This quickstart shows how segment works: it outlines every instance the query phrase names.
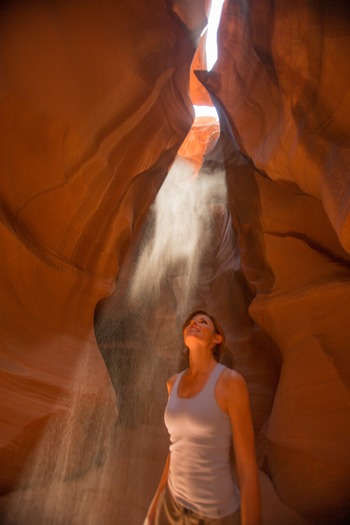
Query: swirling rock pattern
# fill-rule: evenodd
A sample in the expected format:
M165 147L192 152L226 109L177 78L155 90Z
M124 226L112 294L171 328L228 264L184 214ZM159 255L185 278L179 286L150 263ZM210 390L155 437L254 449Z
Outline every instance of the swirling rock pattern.
M127 249L193 120L193 108L187 93L188 73L195 49L196 36L206 20L201 1L190 9L186 2L137 1L129 2L90 1L56 2L6 2L1 5L0 29L1 95L1 247L1 373L0 390L1 430L0 435L1 491L5 492L16 485L26 458L41 434L45 422L69 407L67 399L75 393L115 405L113 389L94 336L93 321L97 302L112 292L115 278ZM78 388L76 378L82 366L85 370ZM184 24L190 20L193 31Z
M345 58L350 46L349 8L345 2L329 3L234 1L226 2L218 37L221 52L213 72L199 74L215 100L247 161L244 168L226 155L231 209L240 248L242 270L253 295L249 308L250 317L277 343L282 359L281 374L271 414L266 430L265 469L270 474L280 498L308 520L318 523L343 523L349 515L348 491L349 483L349 354L348 350L349 286L349 134L349 63Z

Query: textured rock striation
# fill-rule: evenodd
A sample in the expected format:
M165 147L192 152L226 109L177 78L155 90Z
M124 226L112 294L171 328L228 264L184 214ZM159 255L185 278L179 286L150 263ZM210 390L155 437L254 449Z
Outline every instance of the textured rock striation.
M270 475L280 498L304 517L315 523L342 523L350 515L348 498L350 457L348 445L350 436L349 403L349 275L349 105L349 63L346 57L350 44L349 8L346 2L264 2L226 2L218 38L220 47L219 59L212 73L198 73L215 101L246 162L237 162L228 150L226 157L231 211L240 249L241 268L252 294L249 315L278 346L282 362L281 373L270 417L264 430L266 470Z
M195 48L195 37L206 16L199 1L188 14L186 3L145 2L58 1L51 2L7 2L2 4L0 21L1 103L1 269L1 373L0 390L1 430L0 435L1 491L5 492L17 484L27 456L33 448L48 420L62 411L69 410L71 395L90 396L98 402L115 404L109 376L95 340L93 325L96 303L113 291L115 278L127 249L193 120L193 108L187 93L188 73ZM188 17L193 27L192 32L184 25Z

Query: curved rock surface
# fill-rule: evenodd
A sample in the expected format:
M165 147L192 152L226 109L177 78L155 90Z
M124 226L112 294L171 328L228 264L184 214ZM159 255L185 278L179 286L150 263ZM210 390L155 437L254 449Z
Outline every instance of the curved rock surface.
M0 239L3 254L0 263L1 306L0 335L0 491L5 494L17 487L39 441L51 450L49 463L66 438L75 445L62 460L65 469L56 476L74 483L64 487L64 501L75 498L74 480L100 461L112 446L114 420L119 409L117 463L110 463L107 479L116 500L104 521L140 524L157 481L166 447L162 424L166 379L180 363L178 335L185 309L205 306L219 315L227 335L226 361L245 375L250 391L265 501L264 525L345 523L350 513L348 498L350 425L349 410L349 283L350 269L349 190L349 78L350 18L347 0L328 2L249 0L226 1L218 37L220 58L211 73L204 71L203 39L195 52L208 10L209 1L42 1L34 3L4 2L0 7L1 206ZM227 170L228 206L220 189L206 202L207 230L200 230L204 244L186 304L180 303L189 285L183 263L172 266L159 283L160 296L154 293L130 303L130 280L141 248L156 224L154 200L168 171L179 162L178 152L200 183ZM216 121L195 119L191 103L208 104L208 94L189 71L192 65L220 115L221 136ZM55 484L48 504L58 507L58 525L70 508L62 509ZM26 517L9 519L5 524L29 525L31 519ZM32 494L42 501L44 488ZM38 482L47 483L48 472Z
M350 456L348 446L350 437L349 398L350 363L348 350L349 328L349 191L349 62L345 57L350 49L350 28L349 9L346 2L289 3L281 0L276 2L226 2L218 38L221 53L212 73L199 73L234 135L239 149L247 159L243 167L226 155L227 163L231 212L240 247L241 267L253 296L249 309L250 316L277 345L282 359L281 373L271 415L265 429L265 466L281 499L301 515L315 523L343 523L350 514L348 498Z
M193 120L193 109L187 93L188 73L195 48L191 34L175 11L186 21L190 20L196 33L206 17L199 1L189 13L186 2L169 3L159 2L89 2L36 2L30 5L19 2L7 2L1 5L0 30L1 94L1 263L1 367L0 396L1 412L0 457L2 462L0 488L5 492L17 483L27 455L33 448L47 419L70 406L68 399L76 393L113 402L114 394L107 371L96 343L93 328L94 311L99 300L112 292L115 278L133 235L137 230ZM77 382L76 377L82 367L83 378Z

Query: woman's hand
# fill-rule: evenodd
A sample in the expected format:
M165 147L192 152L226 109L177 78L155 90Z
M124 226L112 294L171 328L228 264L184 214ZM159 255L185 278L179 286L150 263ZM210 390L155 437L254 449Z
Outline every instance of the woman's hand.
M159 499L166 485L167 485L169 468L170 457L170 453L168 453L162 476L158 487L149 509L143 525L154 525L156 517L156 515Z
M143 524L144 525L154 525L155 522L156 512L158 501L159 498L154 498L154 500L153 500L150 508Z

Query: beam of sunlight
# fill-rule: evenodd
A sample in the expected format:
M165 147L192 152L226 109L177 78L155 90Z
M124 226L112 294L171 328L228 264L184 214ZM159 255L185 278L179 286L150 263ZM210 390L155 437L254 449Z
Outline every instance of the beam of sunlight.
M138 301L141 296L161 300L161 291L166 281L172 289L178 304L178 310L186 312L192 293L198 284L200 267L203 255L212 246L212 236L215 229L215 211L219 205L225 207L227 198L225 175L223 171L201 173L198 177L194 177L194 167L191 162L177 156L158 194L151 210L153 227L148 237L138 260L130 292L130 299Z

